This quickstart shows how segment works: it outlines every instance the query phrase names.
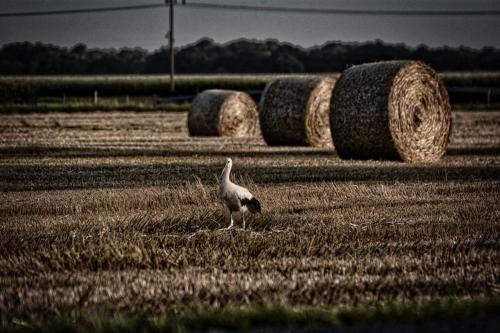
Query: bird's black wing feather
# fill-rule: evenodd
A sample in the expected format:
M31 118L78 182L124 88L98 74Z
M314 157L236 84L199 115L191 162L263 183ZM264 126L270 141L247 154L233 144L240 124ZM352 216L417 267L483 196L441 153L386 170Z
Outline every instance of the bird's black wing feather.
M241 204L249 209L250 212L255 213L260 213L261 211L261 206L259 201L255 198L247 199L246 198L241 200Z

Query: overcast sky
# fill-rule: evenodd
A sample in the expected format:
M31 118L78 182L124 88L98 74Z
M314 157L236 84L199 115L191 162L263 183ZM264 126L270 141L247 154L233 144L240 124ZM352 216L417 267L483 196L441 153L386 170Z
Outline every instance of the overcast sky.
M451 46L463 45L478 48L485 46L500 47L500 16L435 16L431 17L344 15L323 15L229 11L185 8L179 5L176 9L175 29L177 45L185 45L194 42L203 37L210 37L221 43L238 38L277 39L306 47L323 44L327 41L363 42L378 39L391 43L404 43L411 46L426 44L433 47L446 45ZM168 8L158 8L145 10L70 15L0 18L0 44L24 41L37 41L67 46L82 42L92 47L109 47L138 46L152 50L166 44L165 35L168 29ZM304 0L281 1L277 0L187 0L188 3L201 2L211 3L322 8L379 9L500 10L500 1L496 0ZM84 0L0 0L0 12L9 12L99 7L163 3L163 0Z

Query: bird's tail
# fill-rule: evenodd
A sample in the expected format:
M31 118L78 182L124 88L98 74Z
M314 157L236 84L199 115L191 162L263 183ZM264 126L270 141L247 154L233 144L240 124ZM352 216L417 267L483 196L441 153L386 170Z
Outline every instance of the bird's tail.
M245 202L242 201L243 204L246 205L251 213L261 213L261 206L259 201L255 198L250 198L252 199L246 199L244 200Z

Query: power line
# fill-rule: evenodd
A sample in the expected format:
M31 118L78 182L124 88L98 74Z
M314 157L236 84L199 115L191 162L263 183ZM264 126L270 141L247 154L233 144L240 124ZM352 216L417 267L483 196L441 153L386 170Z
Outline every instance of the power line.
M393 10L363 9L345 9L323 8L301 8L293 7L271 6L229 5L206 3L184 3L183 1L182 6L189 8L219 10L246 11L271 12L306 14L333 15L366 15L389 16L500 16L500 10ZM104 12L153 9L166 7L166 4L147 4L145 5L138 5L111 7L91 8L60 10L20 12L0 13L0 17L44 16L49 15L78 14Z
M0 17L9 17L32 16L58 15L67 14L79 14L86 13L107 12L116 11L139 10L159 8L163 8L167 5L163 4L148 4L146 5L138 5L126 6L110 7L92 8L76 9L62 10L42 11L20 12L4 13L0 13Z
M188 2L183 7L187 7L205 9L228 10L274 12L281 12L307 14L352 15L369 15L404 16L495 16L500 15L500 10L400 10L356 9L345 9L309 8L262 6L236 5L228 5L204 3L194 3Z

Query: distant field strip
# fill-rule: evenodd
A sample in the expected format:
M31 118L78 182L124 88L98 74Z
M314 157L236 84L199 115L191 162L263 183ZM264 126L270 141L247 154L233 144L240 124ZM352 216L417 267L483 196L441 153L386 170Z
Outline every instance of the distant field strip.
M168 75L130 75L98 76L7 76L0 77L0 100L8 101L25 100L29 101L40 97L85 96L93 96L94 91L98 91L99 96L122 96L126 95L137 96L145 95L150 96L154 95L163 97L171 95L169 91L170 80ZM231 74L209 75L176 75L176 90L174 95L194 95L206 89L220 88L247 91L262 91L266 84L272 80L282 76L299 77L314 75L330 76L337 80L341 73L325 73L309 74ZM453 87L500 87L500 72L448 72L440 74L448 88ZM458 98L459 102L463 102L462 98ZM486 99L481 99L482 104Z

